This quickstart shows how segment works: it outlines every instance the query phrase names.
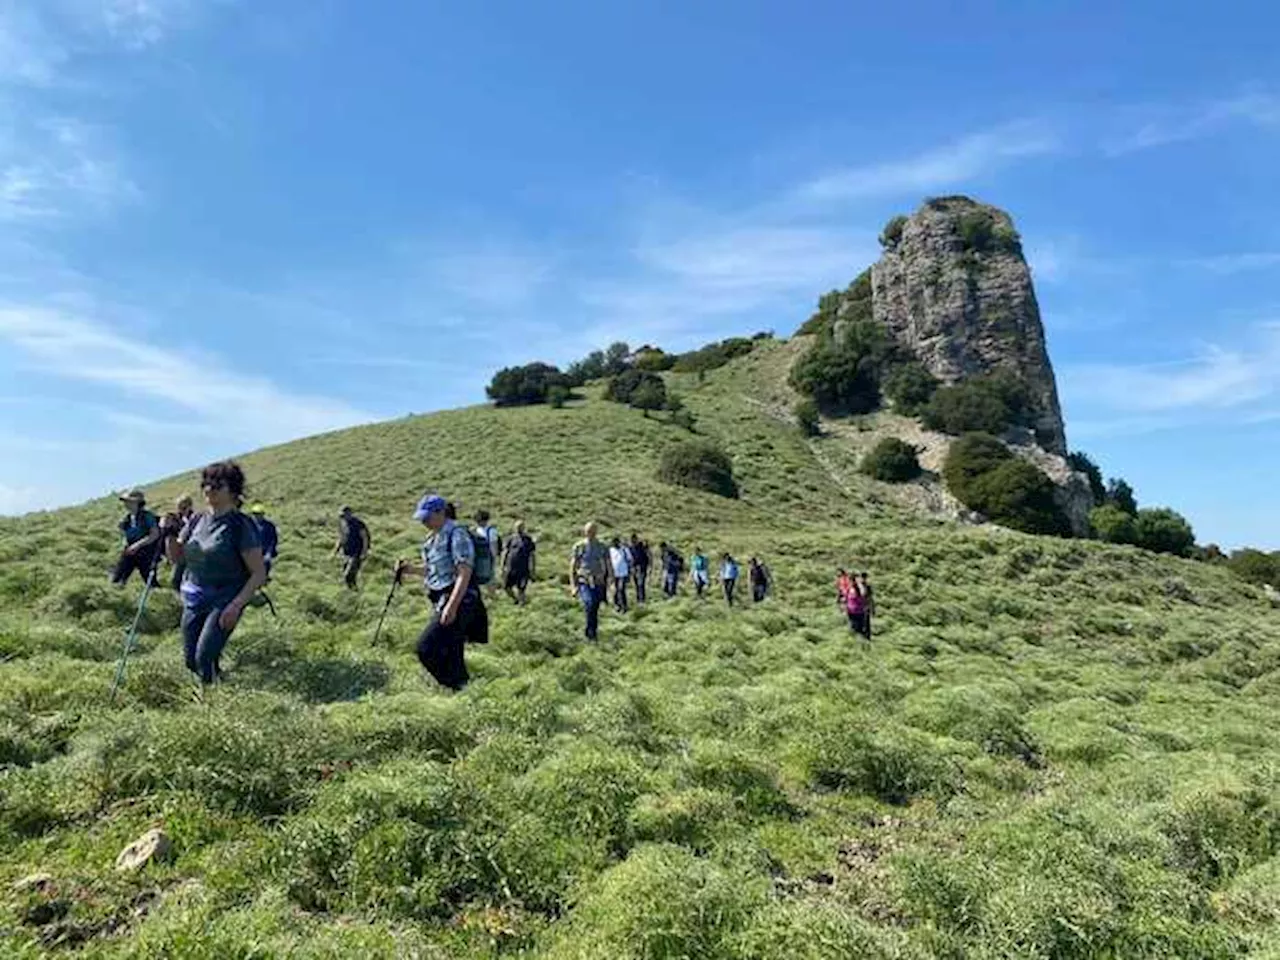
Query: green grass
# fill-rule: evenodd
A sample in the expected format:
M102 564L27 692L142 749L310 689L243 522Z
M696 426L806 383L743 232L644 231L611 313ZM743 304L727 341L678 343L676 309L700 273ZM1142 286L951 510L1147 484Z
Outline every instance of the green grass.
M668 374L705 435L733 456L739 501L660 484L653 473L661 450L690 436L684 429L589 395L562 408L471 409L380 424L248 454L242 463L282 530L283 553L271 591L282 618L250 610L223 658L229 677L201 704L181 661L173 597L155 599L117 707L106 703L116 655L140 588L107 588L116 505L106 502L0 522L0 936L5 956L710 958L1188 958L1280 955L1280 760L1273 729L1280 698L1280 621L1258 592L1223 569L1116 547L944 524L899 507L890 489L856 473L840 436L805 439L787 417L795 402L785 378L795 344L769 344L707 376ZM414 588L400 591L379 646L369 644L395 557L416 551L412 504L428 488L493 512L505 531L520 516L539 537L540 576L526 610L492 602L492 644L468 651L474 683L455 696L422 677L411 648L429 610ZM568 548L588 518L615 532L766 559L778 584L766 604L733 610L686 596L604 619L600 644L583 644L580 613L562 584ZM881 609L873 645L854 643L831 597L835 566L870 569ZM375 548L360 595L346 593L330 552L344 501L369 522ZM133 877L114 872L118 850L157 822L173 836L174 857ZM156 504L195 487L189 475L147 488ZM55 878L44 892L13 891L11 882L40 870Z

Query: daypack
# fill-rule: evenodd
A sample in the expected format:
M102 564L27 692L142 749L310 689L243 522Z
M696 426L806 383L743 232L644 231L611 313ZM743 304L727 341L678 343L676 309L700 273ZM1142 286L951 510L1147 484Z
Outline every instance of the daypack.
M472 577L473 581L479 585L489 584L494 577L495 561L490 540L488 528L479 528L469 531L473 543L475 556Z
M364 535L368 535L368 528L359 518L352 516L343 521L345 528L343 535L343 553L347 556L358 556L364 550ZM369 538L370 548L372 547L371 535Z

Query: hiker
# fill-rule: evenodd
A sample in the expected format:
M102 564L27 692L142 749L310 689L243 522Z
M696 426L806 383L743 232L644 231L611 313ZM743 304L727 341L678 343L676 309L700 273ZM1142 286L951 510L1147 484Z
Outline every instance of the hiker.
M869 581L867 572L863 571L857 577L856 585L863 598L863 609L862 633L866 640L870 641L872 637L872 619L875 612L875 605L873 589Z
M639 538L637 534L633 532L630 541L630 548L633 562L632 573L634 581L636 602L641 605L647 601L647 581L650 564L650 551L647 543Z
M664 575L663 585L664 595L669 598L677 596L681 573L684 566L683 557L671 546L664 541L660 545L660 556L662 560Z
M278 554L278 531L274 523L265 516L265 506L260 503L254 503L250 508L250 514L258 529L263 554L264 566L269 581L272 566Z
M515 604L522 605L527 603L526 589L535 572L536 542L527 534L524 521L516 521L514 532L507 542L503 554L504 586L506 593Z
M202 685L210 685L220 675L220 657L245 608L267 578L257 524L240 511L246 482L242 469L233 461L211 463L202 472L201 487L207 507L179 530L171 517L165 517L166 552L171 563L186 565L181 591L183 606L181 625L186 668L199 676Z
M751 588L753 604L764 601L768 591L770 580L767 568L753 555L749 560L749 580Z
M344 558L343 572L344 582L349 589L357 589L358 575L371 546L371 538L367 527L362 520L355 516L350 506L343 506L340 511L339 524L339 537L333 551L333 557L341 554Z
M493 578L492 571L502 553L502 541L496 526L490 524L490 511L480 509L475 516L476 525L475 535L483 540L483 545L478 542L477 546L481 552L476 557L476 571L484 570L486 562L489 573L486 580L490 594L496 591L497 585ZM486 557L483 551L488 551Z
M421 549L422 563L416 566L401 558L394 569L398 581L406 575L422 578L433 608L433 616L417 640L416 651L420 662L438 683L452 690L461 690L469 680L464 653L465 642L488 643L488 617L478 586L474 581L475 541L470 533L449 514L449 503L439 494L428 494L419 501L413 516L431 531Z
M569 573L570 592L582 603L585 614L585 638L594 641L598 637L598 611L607 594L610 569L608 550L597 538L597 524L589 521L584 528L584 538L576 543L572 549Z
M697 597L702 598L710 580L708 559L700 547L696 547L690 563L691 573L691 580L695 586Z
M734 602L734 592L739 574L739 566L730 553L726 552L723 556L720 571L720 577L725 598L728 606L732 607Z
M620 613L627 613L628 605L626 589L631 576L632 558L629 547L623 544L619 537L614 537L609 549L609 559L614 586L614 607Z
M848 573L842 568L838 568L836 582L837 598L837 602L841 609L845 610L848 593L853 589L852 581Z
M170 524L176 524L176 528L180 533L195 516L192 498L188 495L183 495L175 502L175 512L169 516ZM185 570L185 564L180 562L176 564L171 563L172 569L171 589L180 593L181 584Z
M136 489L118 498L129 510L117 526L124 539L124 546L110 577L111 584L123 586L136 570L145 582L152 576L159 556L161 534L158 520L154 513L146 509L145 494Z
M867 629L866 604L866 599L856 578L851 578L849 582L849 588L845 594L844 602L851 632L864 637L870 639Z

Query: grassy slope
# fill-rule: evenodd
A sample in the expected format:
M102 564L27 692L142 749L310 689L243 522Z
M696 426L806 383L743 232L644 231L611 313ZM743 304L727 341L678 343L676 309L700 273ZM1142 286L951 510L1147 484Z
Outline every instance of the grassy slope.
M834 440L807 443L781 421L791 345L769 345L705 379L673 378L705 431L734 453L744 499L734 502L664 487L651 478L657 450L684 435L678 429L594 398L566 409L468 410L398 421L259 451L242 461L281 526L284 553L273 589L282 620L251 611L228 649L229 680L201 705L180 662L172 597L158 598L118 709L105 704L121 634L138 594L106 588L116 506L106 503L0 523L0 931L8 957L58 948L95 956L319 956L788 957L1168 957L1280 955L1280 810L1271 724L1280 695L1280 625L1257 593L1217 569L1116 548L944 525L896 508L897 494L852 473ZM442 694L419 675L411 644L427 613L413 590L402 591L379 649L368 645L392 557L415 548L411 503L429 487L509 519L524 515L539 535L544 577L524 612L493 604L493 644L469 653L476 682L460 696ZM583 646L578 612L557 581L576 526L590 516L615 530L766 557L780 588L761 608L733 611L686 597L606 620L600 645ZM830 599L836 563L871 568L880 591L880 636L870 649L851 642ZM376 556L358 604L335 585L333 514L349 501L371 524ZM134 878L114 874L114 855L150 824L162 821L175 840L174 861ZM55 878L46 894L11 892L9 882L41 869ZM189 476L148 488L157 503L193 486Z

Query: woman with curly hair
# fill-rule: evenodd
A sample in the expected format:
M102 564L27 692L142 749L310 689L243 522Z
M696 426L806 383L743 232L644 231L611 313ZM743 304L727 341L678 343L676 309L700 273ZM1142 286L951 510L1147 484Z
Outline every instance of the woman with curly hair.
M186 565L180 590L184 607L181 623L186 665L207 686L218 676L220 656L245 607L267 578L256 523L240 511L245 491L245 476L239 465L231 461L212 463L202 471L201 486L207 509L180 527L172 516L164 519L167 555L172 563Z

